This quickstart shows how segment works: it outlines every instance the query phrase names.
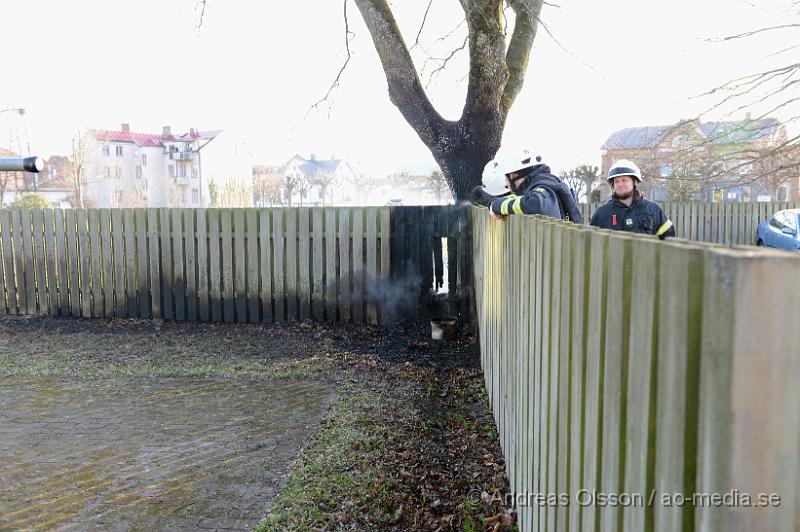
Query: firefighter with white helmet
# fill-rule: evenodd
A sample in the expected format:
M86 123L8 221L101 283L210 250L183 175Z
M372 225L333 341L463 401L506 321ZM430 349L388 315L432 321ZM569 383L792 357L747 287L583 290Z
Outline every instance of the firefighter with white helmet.
M655 235L662 239L676 235L674 225L665 214L659 205L644 198L636 186L642 182L641 171L637 165L630 160L622 159L615 162L608 171L607 181L612 190L612 198L597 210L590 221L590 225L602 228L638 233Z
M560 179L552 175L548 166L542 162L541 156L534 155L530 149L522 149L499 160L499 166L495 166L504 177L510 194L493 198L485 194L489 190L473 191L473 202L487 206L495 217L502 218L511 214L539 214L568 220L577 223L581 223L581 215L574 194Z

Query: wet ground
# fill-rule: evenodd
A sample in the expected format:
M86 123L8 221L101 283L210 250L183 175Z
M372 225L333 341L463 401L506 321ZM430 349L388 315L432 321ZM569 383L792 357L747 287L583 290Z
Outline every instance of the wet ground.
M95 320L31 317L0 317L0 530L149 530L178 529L249 530L279 507L276 523L299 522L314 528L385 528L390 522L362 511L347 513L365 503L361 475L355 475L344 491L328 502L321 494L334 492L353 468L386 473L388 479L376 508L391 515L394 529L416 528L412 524L445 522L444 530L460 529L471 516L477 520L500 510L463 503L464 494L504 487L502 460L490 416L479 394L482 380L475 343L466 330L456 342L431 342L429 324L391 328L303 323L278 325L193 323L157 323L145 320ZM379 433L384 446L362 448L360 438L343 443L329 434L357 434L363 429L365 438ZM304 465L299 453L313 441L326 460ZM362 390L363 409L354 409L353 390ZM443 504L431 507L426 494L439 493ZM330 451L331 440L341 446L341 456ZM385 404L374 413L370 409L380 397ZM337 424L340 414L356 425ZM354 452L364 460L349 464ZM348 405L341 413L331 404ZM431 401L445 406L431 411ZM309 509L310 521L301 515Z
M248 381L229 379L62 379L50 377L5 378L0 385L0 529L62 529L137 530L177 528L192 529L251 529L266 515L288 465L334 396L332 386L304 379Z

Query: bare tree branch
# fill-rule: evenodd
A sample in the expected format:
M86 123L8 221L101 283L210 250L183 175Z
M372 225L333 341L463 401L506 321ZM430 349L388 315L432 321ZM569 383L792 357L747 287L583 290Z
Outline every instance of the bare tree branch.
M429 145L437 141L445 125L445 121L434 108L424 91L417 72L391 9L385 0L355 0L365 22L372 36L374 45L382 64L388 84L390 100L399 110L425 143Z
M343 5L343 14L345 25L345 47L347 56L342 66L338 72L334 80L323 98L311 105L305 116L306 117L322 103L327 101L334 88L338 86L343 73L351 59L350 42L351 38L354 37L354 33L349 30L349 22L347 14L347 6L348 0L344 0Z
M542 6L542 0L507 0L516 15L515 25L506 56L506 61L509 77L502 98L502 105L506 111L512 106L515 99L522 87L524 80L524 74L527 67L533 42L536 35L537 25Z
M722 38L706 39L707 42L722 42L742 38L749 37L764 32L783 29L800 28L800 24L783 24L781 25L757 29L738 34L724 37Z
M433 0L429 0L429 2L426 9L418 32L415 41L415 43L412 48L419 45L419 40L424 27L430 9L432 4Z

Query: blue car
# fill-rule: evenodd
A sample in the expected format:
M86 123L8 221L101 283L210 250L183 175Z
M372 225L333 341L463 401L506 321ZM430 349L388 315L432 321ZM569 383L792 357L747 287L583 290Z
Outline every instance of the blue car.
M798 227L800 227L800 209L787 209L776 213L772 218L759 224L757 228L756 239L756 245L788 250L796 250L800 249L800 237L798 234Z

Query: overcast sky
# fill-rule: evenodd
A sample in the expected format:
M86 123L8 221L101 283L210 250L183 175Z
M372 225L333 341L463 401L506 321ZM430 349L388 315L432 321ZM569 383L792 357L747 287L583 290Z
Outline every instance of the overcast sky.
M306 117L309 106L324 95L344 60L344 25L341 1L255 2L240 0L210 0L201 29L197 30L194 0L143 0L126 2L102 0L0 0L0 42L4 75L0 90L0 108L25 107L27 114L0 113L0 146L9 145L9 132L20 131L34 152L44 155L68 153L71 133L76 126L112 129L127 121L134 131L158 133L165 124L174 130L223 129L226 142L236 143L263 164L281 164L294 154L345 157L368 173L382 174L403 169L422 171L434 167L430 153L388 100L385 79L368 33L353 2L349 4L352 58L331 101ZM605 0L554 0L560 7L546 6L541 16L554 38L540 27L523 89L510 113L503 145L528 145L557 171L583 163L599 164L601 145L612 132L625 127L666 124L701 113L711 102L690 98L725 81L775 64L795 62L796 50L771 58L769 54L792 45L794 35L781 30L750 39L711 43L708 39L787 22L787 0ZM415 57L435 106L449 119L459 117L465 92L466 54L460 54L447 70L429 79L437 63L424 58L445 56L463 41L466 29L458 24L461 14L457 0L434 0ZM393 2L406 41L413 45L428 0ZM790 108L777 113L778 118L793 114Z

